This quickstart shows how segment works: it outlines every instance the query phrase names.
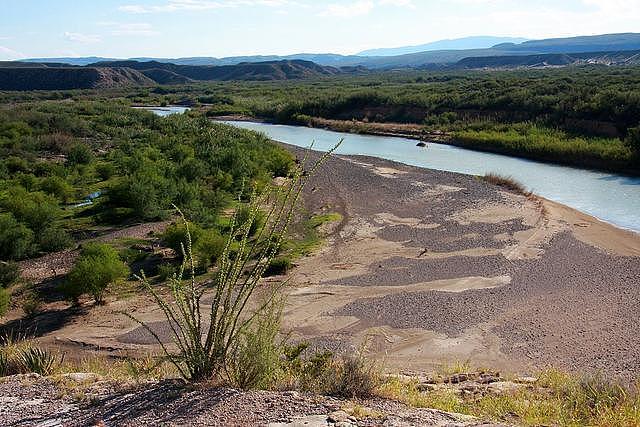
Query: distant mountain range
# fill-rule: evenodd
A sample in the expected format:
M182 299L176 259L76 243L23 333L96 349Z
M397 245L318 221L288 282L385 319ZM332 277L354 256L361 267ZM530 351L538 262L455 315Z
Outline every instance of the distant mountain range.
M447 39L420 45L398 47L394 48L381 48L362 51L356 56L394 56L431 51L444 50L484 49L489 48L502 43L521 43L529 40L525 38L509 37L479 36L468 37L456 39Z
M594 64L607 66L626 65L640 65L640 33L628 33L501 43L488 48L433 50L388 56L381 56L385 51L377 51L377 56L345 56L333 54L299 54L287 56L254 56L216 59L204 57L169 59L139 58L120 60L96 57L76 58L46 58L12 62L0 62L0 90L56 90L179 84L203 81L251 80L258 81L327 77L340 74L366 72L389 69L421 69L442 70L531 68ZM483 42L488 43L491 38L482 37L449 41L415 47L391 49L386 52L438 47L451 43L455 46Z
M270 61L310 61L323 66L336 67L365 67L371 69L382 69L416 67L423 67L429 65L451 65L465 58L503 56L532 55L559 53L575 53L625 51L640 50L640 33L623 33L592 36L586 36L538 40L503 42L504 38L492 38L488 36L453 40L445 40L420 46L366 51L358 55L318 54L303 53L284 56L271 55L263 56L243 56L222 58L204 57L178 58L131 58L130 60L141 62L154 61L160 63L169 63L177 65L210 66L237 65L243 63L250 63ZM45 58L22 60L22 62L50 63L54 62L82 66L98 63L118 61L112 58L88 57L86 58ZM486 46L493 39L501 42L490 47L460 48L461 47ZM393 52L407 52L397 55ZM452 45L457 48L445 48ZM416 49L428 49L416 52Z
M283 80L330 76L338 74L359 72L364 71L356 67L348 68L327 67L307 61L273 61L220 66L179 65L154 61L141 62L131 61L120 61L100 62L86 66L75 66L57 63L0 62L0 90L50 90L95 89L118 87L181 84L204 81L251 80L253 81Z

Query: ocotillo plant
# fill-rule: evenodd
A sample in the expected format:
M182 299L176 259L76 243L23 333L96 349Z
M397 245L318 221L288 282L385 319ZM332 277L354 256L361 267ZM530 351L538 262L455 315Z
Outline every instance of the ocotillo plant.
M280 187L271 186L260 192L253 192L250 198L248 215L244 214L244 222L240 223L237 213L231 219L230 230L223 253L217 263L213 284L198 283L195 276L195 267L187 221L181 216L187 230L187 239L182 249L184 262L179 270L168 282L171 293L170 300L157 291L142 272L138 278L152 296L162 311L173 334L177 351L172 351L147 324L126 313L131 318L142 325L156 340L168 358L186 380L195 381L215 378L223 375L242 335L268 307L286 282L265 285L266 296L255 308L249 309L250 299L259 285L267 267L275 257L285 238L301 194L308 180L325 160L342 142L341 140L335 147L325 153L305 171L308 156L295 168L287 185ZM265 224L252 236L252 227L259 213L266 205ZM210 291L211 303L206 306L200 302L206 291ZM185 272L189 277L184 280Z

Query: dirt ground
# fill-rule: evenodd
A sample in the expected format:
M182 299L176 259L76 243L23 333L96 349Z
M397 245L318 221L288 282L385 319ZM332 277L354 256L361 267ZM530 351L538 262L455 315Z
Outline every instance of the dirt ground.
M326 245L314 255L298 260L291 279L283 326L294 340L308 340L317 347L347 351L361 348L381 361L388 371L430 371L437 365L462 361L524 375L551 365L574 371L597 371L627 379L640 375L640 348L635 339L640 333L640 235L617 228L550 201L504 191L475 177L411 167L378 159L359 157L331 157L310 183L305 194L305 207L310 213L340 213L343 221L327 228ZM114 355L155 349L135 323L117 312L127 311L163 330L162 313L145 297L111 300L107 306L70 309L62 303L51 305L31 323L41 341L70 350L99 351ZM19 322L15 314L9 323ZM300 156L300 149L289 148Z

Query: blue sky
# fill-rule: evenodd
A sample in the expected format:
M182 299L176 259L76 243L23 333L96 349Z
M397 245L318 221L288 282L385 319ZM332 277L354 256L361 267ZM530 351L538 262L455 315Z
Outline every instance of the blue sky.
M332 0L326 1L292 0L0 0L0 61L30 57L85 56L91 55L123 58L139 56L172 57L203 56L229 56L251 54L284 54L300 52L331 52L348 54L371 48L420 44L441 39L478 35L514 36L534 38L625 32L640 32L640 0Z

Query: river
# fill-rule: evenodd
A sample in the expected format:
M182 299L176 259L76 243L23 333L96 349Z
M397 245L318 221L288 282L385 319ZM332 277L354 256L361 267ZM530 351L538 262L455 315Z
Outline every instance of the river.
M413 166L476 175L483 175L492 172L512 177L520 182L533 192L546 198L566 205L620 227L640 232L640 179L609 173L549 164L496 154L486 153L440 144L428 143L426 148L416 147L417 141L403 138L360 135L336 132L313 128L238 121L228 121L227 123L238 127L262 132L272 139L296 146L307 147L313 141L315 150L328 150L344 137L344 142L336 153L351 155L366 155L395 161Z

